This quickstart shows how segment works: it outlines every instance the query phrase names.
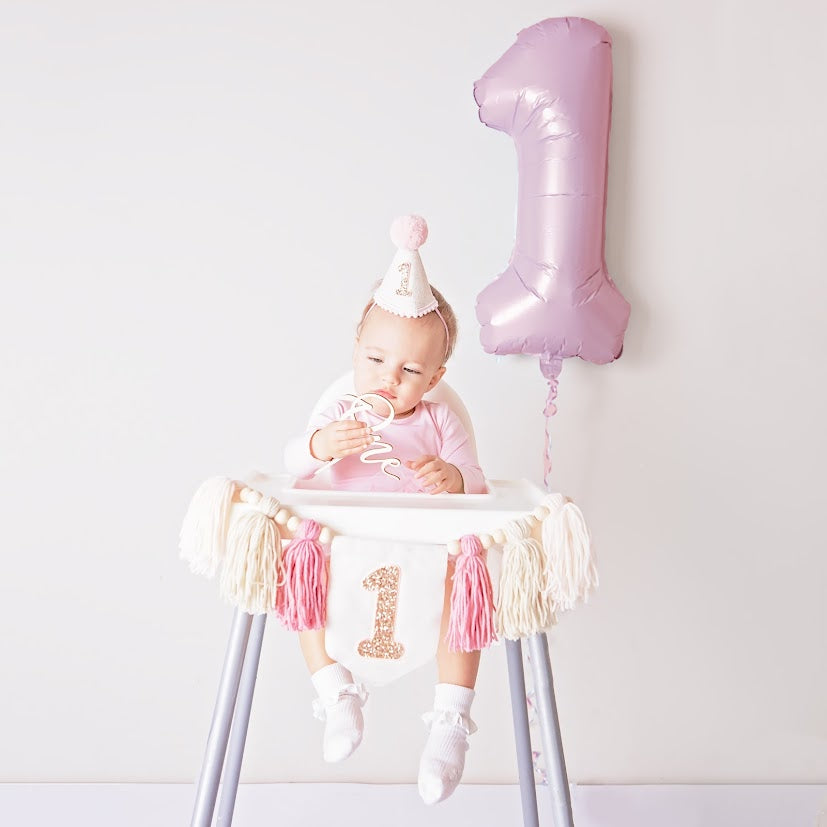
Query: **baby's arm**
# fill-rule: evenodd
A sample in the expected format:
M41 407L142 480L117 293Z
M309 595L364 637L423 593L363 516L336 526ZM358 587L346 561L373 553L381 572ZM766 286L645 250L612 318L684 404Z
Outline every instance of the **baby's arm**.
M362 451L372 440L364 423L348 419L339 421L345 410L345 403L339 402L312 418L305 433L287 441L284 452L284 466L289 473L301 479L309 479L332 459L339 458Z
M479 465L469 437L458 417L447 406L439 405L433 409L433 422L440 440L440 456L426 455L404 464L416 472L416 478L429 493L487 493L484 475Z
M441 442L440 459L457 469L462 480L462 487L459 493L475 494L488 493L484 475L468 435L459 418L448 406L441 406L436 422L440 432Z

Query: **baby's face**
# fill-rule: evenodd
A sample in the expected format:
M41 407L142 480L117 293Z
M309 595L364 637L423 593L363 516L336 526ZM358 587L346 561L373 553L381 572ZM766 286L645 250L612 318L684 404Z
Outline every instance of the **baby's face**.
M355 387L357 394L372 392L382 395L392 404L396 417L410 415L427 391L435 386L445 371L442 362L445 351L445 334L441 324L433 313L419 319L402 318L374 306L363 324L354 348L353 359Z

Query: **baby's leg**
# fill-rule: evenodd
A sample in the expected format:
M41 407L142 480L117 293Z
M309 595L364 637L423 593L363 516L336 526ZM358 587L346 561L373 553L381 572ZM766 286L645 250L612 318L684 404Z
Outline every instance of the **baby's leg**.
M327 654L325 648L325 629L306 631L298 633L301 650L311 675L314 674L324 667L335 663Z
M326 722L323 743L323 758L329 762L337 762L343 760L353 753L362 740L363 728L362 708L367 696L364 688L356 684L350 671L330 658L325 651L325 629L299 632L300 646L311 675L311 680L319 697L314 703L314 714Z
M430 720L428 739L420 761L418 784L419 792L425 803L432 804L443 800L451 795L461 779L468 747L467 738L476 728L470 718L470 711L481 653L451 652L446 641L450 610L451 578L455 568L450 560L446 580L443 612L437 656L439 682L435 688L434 710L427 716Z

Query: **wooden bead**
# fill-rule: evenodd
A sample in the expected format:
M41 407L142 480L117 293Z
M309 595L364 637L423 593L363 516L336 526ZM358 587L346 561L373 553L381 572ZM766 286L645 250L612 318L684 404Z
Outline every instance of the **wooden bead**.
M275 516L275 520L277 524L282 525L286 525L289 519L290 515L289 511L286 509L280 509Z
M453 556L457 556L460 552L460 542L457 540L451 540L448 544L448 551L449 555Z
M487 550L490 549L493 544L493 538L488 534L482 534L478 536L483 549Z
M294 515L289 518L287 522L287 529L292 532L294 532L300 527L301 521L298 517Z
M502 529L498 529L493 532L492 538L495 544L502 545L505 541L505 535Z
M327 545L331 543L332 539L332 531L327 527L322 527L320 533L319 540L322 545Z
M248 503L255 506L259 504L263 498L263 495L259 491L252 489L248 489L247 500Z

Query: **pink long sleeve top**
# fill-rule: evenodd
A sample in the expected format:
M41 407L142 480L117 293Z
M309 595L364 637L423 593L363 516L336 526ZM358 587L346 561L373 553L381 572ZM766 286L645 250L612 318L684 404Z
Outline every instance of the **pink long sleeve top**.
M348 456L331 465L329 469L331 488L340 490L367 491L424 492L413 472L404 466L405 462L414 460L426 455L434 455L458 468L463 477L465 494L487 493L485 479L465 429L456 414L445 404L422 400L410 416L393 421L378 433L380 440L392 446L392 450L369 458L375 460L397 457L404 464L387 468L398 480L382 471L382 462L362 462L358 453ZM313 457L310 451L310 441L314 432L333 421L339 420L350 407L350 401L342 400L312 418L304 434L289 441L285 448L284 460L286 470L300 479L309 479L328 463ZM368 411L357 413L357 419L371 425L381 422L381 418Z

